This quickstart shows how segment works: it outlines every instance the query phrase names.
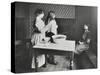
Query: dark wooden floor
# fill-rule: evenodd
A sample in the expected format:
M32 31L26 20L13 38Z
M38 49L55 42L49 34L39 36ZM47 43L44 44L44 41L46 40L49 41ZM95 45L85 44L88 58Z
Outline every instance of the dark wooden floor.
M26 47L25 43L24 45L16 46L16 48L15 53L16 51L15 56L15 68L17 73L23 73L30 72L34 72L34 69L31 68L32 57L31 53L31 49ZM65 71L69 70L69 60L64 56L57 56L56 54L55 59L58 63L57 65L52 65L48 63L47 62L47 67L46 68L42 67L39 69L39 72L43 72L54 71ZM81 56L77 58L77 63L76 60L73 66L73 69L77 70L80 69L87 69L96 68L90 60L88 56L85 54L81 55ZM97 59L95 57L94 60L93 60L95 64L96 64L95 60Z
M57 71L65 71L69 70L69 66L70 64L68 58L67 60L65 56L61 56L55 55L54 58L55 56L55 60L58 64L57 65L49 64L48 62L46 68L41 67L39 71L42 72Z

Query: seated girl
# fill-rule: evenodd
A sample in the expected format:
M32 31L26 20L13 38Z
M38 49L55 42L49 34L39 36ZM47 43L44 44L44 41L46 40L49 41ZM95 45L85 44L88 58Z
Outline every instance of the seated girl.
M54 11L50 11L48 14L46 21L47 26L46 26L48 29L46 33L46 36L51 38L50 41L53 42L52 37L53 35L57 35L57 31L58 25L56 23L55 16L55 12ZM48 54L48 61L51 65L52 64L56 65L57 63L56 61L55 63L54 56L49 54Z

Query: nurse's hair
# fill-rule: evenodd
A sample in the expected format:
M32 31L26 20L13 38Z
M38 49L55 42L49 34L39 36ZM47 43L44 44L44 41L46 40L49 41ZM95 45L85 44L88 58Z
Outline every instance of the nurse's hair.
M35 16L37 16L45 12L41 9L37 9L34 13Z

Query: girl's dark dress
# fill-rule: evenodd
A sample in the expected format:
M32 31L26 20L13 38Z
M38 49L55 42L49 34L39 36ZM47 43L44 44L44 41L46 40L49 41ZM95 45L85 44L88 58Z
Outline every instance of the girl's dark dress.
M90 68L89 64L86 63L89 61L89 58L88 59L87 52L88 52L88 50L90 50L90 45L91 43L88 43L88 39L91 39L90 31L86 31L83 33L82 39L80 40L85 43L84 44L86 44L89 45L89 47L88 50L85 50L79 54L75 54L75 63L76 63L76 67L77 69L83 69L87 67L87 68ZM86 66L86 67L85 66Z

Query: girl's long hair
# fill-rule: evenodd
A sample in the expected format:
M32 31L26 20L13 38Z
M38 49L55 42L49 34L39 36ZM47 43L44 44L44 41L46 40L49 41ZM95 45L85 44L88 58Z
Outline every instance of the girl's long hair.
M45 22L46 26L51 20L56 19L52 17L51 13L55 13L54 14L56 13L54 11L50 11L49 10L48 15Z

